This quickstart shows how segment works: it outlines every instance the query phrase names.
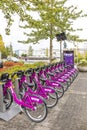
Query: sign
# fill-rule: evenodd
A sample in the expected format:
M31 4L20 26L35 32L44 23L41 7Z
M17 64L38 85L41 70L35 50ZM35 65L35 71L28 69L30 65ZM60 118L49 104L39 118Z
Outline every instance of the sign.
M68 39L67 38L65 34L65 32L58 34L56 34L57 41L60 41Z
M63 51L63 59L65 63L65 65L73 65L74 68L74 51L72 51L66 50L68 51Z

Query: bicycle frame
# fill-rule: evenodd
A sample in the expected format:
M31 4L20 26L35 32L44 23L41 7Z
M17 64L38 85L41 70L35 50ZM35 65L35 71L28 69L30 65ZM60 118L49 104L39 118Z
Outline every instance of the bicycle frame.
M61 87L62 87L61 83L57 80L58 81L53 81L53 79L49 78L51 79L47 79L46 74L44 71L45 70L41 70L39 73L39 78L40 76L45 79L45 82L47 86L51 86L55 88L56 87L60 88Z
M43 68L40 70L40 74L38 75L43 76L41 77L46 79L46 85L49 85L55 88L57 88L55 87L59 88L63 87L62 83L66 83L68 87L68 83L67 80L63 79L60 77L59 77L54 73L53 72L53 76L49 76L49 78L47 78L47 74L50 72L48 68L44 69Z
M69 71L66 72L64 69L63 71L59 73L60 72L53 72L53 69L52 72L53 74L55 75L51 76L50 75L51 80L56 80L62 82L67 82L67 79L69 79L71 75L72 74L67 72ZM50 71L51 73L51 69L50 69L47 67L45 71L45 74L49 73Z
M57 73L59 72L56 73L57 78L58 76L61 77L62 76L66 78L73 77L73 81L74 79L78 74L78 70L77 69L72 67L73 66L68 65L70 66L66 66L62 65L61 67L61 69L62 67L61 72ZM52 71L57 70L58 70L58 66L56 64L55 68L56 69L52 68L51 67ZM57 71L55 71L55 72L56 72Z
M34 72L33 74L30 78L31 82L34 77L35 81L36 79L37 85L38 86L36 90L34 92L29 86L27 92L28 93L35 94L39 95L44 98L47 99L48 99L48 93L53 93L56 91L51 88L45 87L42 86L37 77ZM26 75L23 75L21 78L19 84L20 82L20 87L22 87L22 84L25 83L23 82L28 83L27 78L26 80Z
M37 102L41 104L42 103L42 100L41 100L37 97L32 95L29 95L29 93L27 92L24 95L23 97L22 100L17 98L17 96L15 92L13 87L12 81L10 79L4 84L4 86L6 89L10 89L12 95L15 102L17 103L18 105L20 105L21 107L25 107L30 109L33 110L33 111L36 110L36 107L33 105L33 102ZM32 101L34 101L32 102Z

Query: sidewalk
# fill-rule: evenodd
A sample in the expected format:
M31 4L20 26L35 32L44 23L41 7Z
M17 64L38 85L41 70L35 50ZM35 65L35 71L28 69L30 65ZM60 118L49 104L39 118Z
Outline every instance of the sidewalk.
M10 121L6 122L2 120L0 120L0 130L87 130L87 73L79 73L78 77L77 77L73 83L64 95L59 101L59 102L54 108L50 109L49 110L47 118L42 122L37 124L29 120L24 113L18 115L12 119Z

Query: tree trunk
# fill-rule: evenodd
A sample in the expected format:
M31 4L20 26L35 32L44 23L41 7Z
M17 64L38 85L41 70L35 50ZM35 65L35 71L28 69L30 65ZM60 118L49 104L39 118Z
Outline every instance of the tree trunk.
M52 43L52 38L50 38L50 63L52 63L52 52L53 48Z
M60 61L62 61L62 41L60 41Z
M52 43L53 38L52 37L52 24L51 22L50 29L50 63L52 63L52 57L53 59L52 52L53 48Z

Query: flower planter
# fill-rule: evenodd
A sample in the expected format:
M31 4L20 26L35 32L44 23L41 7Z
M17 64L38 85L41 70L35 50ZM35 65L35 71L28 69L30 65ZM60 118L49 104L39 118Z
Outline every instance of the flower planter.
M81 72L87 72L87 66L78 66L78 70Z

